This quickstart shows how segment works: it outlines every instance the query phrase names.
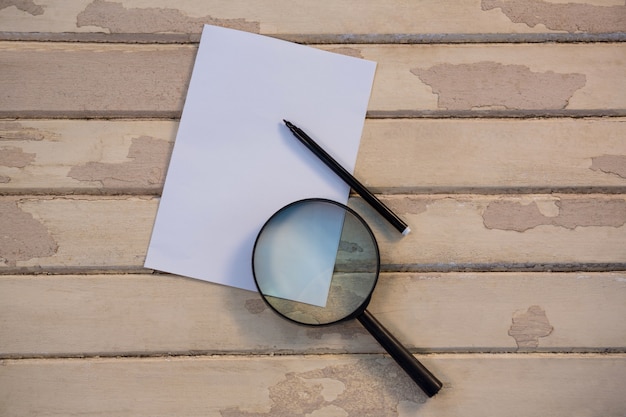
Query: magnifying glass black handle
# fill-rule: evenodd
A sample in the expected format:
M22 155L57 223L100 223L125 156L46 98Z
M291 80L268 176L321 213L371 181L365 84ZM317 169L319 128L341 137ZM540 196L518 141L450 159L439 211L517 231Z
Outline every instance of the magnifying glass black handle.
M357 317L362 324L381 345L429 397L433 396L442 388L442 383L423 365L390 333L385 329L383 325L379 322L366 310Z

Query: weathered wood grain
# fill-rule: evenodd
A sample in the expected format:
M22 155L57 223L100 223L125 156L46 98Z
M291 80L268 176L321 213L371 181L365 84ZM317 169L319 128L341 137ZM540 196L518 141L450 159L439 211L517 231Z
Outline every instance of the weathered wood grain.
M382 353L382 349L357 321L320 328L299 326L280 318L267 308L256 293L171 275L130 275L45 276L0 276L0 358L50 356L55 357L184 354L205 354ZM368 310L411 350L422 352L497 352L510 351L588 352L623 351L626 347L626 323L622 319L626 314L626 273L460 273L432 274L386 273L382 275Z
M181 111L192 67L196 48L185 46L174 46L92 45L81 45L46 43L1 43L0 48L0 69L3 74L1 87L0 108L13 115L42 114L49 110L54 114L83 116L137 114L172 115Z
M562 270L623 268L626 257L626 198L622 195L530 195L520 196L428 195L424 196L398 195L383 198L411 227L413 232L404 239L361 199L352 198L350 203L371 225L381 248L381 257L383 270L504 270L508 268L538 270L553 269ZM58 271L141 270L158 204L158 198L122 196L117 197L67 196L63 197L5 197L0 199L1 208L0 227L5 237L0 243L0 273Z
M521 41L553 39L589 39L590 34L606 34L626 31L626 12L623 2L616 0L588 0L584 2L564 3L539 0L529 1L515 0L431 1L409 2L394 0L381 4L377 1L294 1L252 2L188 1L173 3L161 0L153 0L149 2L93 0L75 0L71 2L7 0L0 5L0 26L4 39L45 39L150 41L173 42L197 40L202 24L207 23L296 40L318 41L323 40L361 39L367 41L405 42L410 41L432 42L441 41ZM603 40L607 36L590 38Z
M0 121L0 193L58 194L73 193L158 194L162 188L178 124L172 121L155 120L145 121L124 121L118 120L100 121L70 120L20 121ZM30 159L19 165L8 157L2 158L11 151L16 159L25 155Z
M0 369L0 413L17 417L35 415L147 416L192 415L231 417L313 415L320 416L378 417L459 415L468 416L503 415L514 417L534 415L621 416L626 410L623 387L626 382L626 357L622 355L507 355L431 355L419 357L444 383L444 389L436 396L428 400L390 359L379 356L317 356L148 358L27 360L4 360Z
M376 192L393 193L484 193L565 191L570 192L625 192L626 183L626 120L622 118L604 119L556 119L523 120L407 119L368 119L365 125L355 173L361 181ZM157 120L144 121L21 120L0 122L0 194L160 194L177 128L177 122Z
M154 198L128 197L123 196L104 199L71 196L62 198L28 198L15 200L11 198L2 200L0 210L3 214L0 221L5 239L1 241L0 257L4 271L22 266L24 271L37 272L72 269L80 265L92 265L86 269L107 270L136 269L142 265L156 211L158 201Z
M371 116L460 115L464 116L525 115L626 115L626 79L622 76L626 61L626 44L604 44L438 45L330 45L320 47L377 61L378 66L368 111ZM157 116L176 117L180 115L196 48L188 45L132 45L7 42L0 42L0 63L3 75L0 79L0 117L70 117Z
M389 120L368 120L365 126L355 172L356 176L369 186L380 192L434 193L470 191L476 193L493 193L505 190L522 192L572 190L602 191L619 190L626 182L626 143L623 139L626 135L624 118L608 119L454 120L419 120L411 119Z

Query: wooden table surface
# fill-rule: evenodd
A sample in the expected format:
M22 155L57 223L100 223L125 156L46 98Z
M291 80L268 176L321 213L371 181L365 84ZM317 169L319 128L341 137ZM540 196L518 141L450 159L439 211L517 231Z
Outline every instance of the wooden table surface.
M0 416L350 416L626 416L626 7L623 0L449 0L431 1L381 0L169 1L161 0L0 0ZM411 224L413 233L402 240L356 196L350 200L374 228L381 247L383 272L369 310L445 383L441 393L428 400L357 322L318 329L297 326L279 318L253 293L143 269L143 263L203 23L219 25L285 39L379 62L357 161L356 175Z

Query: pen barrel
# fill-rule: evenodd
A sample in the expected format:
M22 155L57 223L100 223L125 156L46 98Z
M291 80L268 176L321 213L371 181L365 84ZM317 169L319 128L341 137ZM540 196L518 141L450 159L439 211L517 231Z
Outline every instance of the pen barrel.
M303 131L292 124L288 126L294 135L310 150L368 203L377 211L393 226L400 232L404 234L409 226L393 212L350 173L320 146Z

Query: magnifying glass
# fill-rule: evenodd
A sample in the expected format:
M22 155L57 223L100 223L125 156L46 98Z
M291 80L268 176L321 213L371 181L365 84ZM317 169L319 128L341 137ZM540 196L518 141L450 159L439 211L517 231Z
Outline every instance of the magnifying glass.
M356 318L374 337L429 397L435 395L443 384L431 373L395 338L366 309L377 282L380 270L380 259L378 246L371 230L365 221L352 209L335 201L324 199L305 199L290 204L277 211L264 225L258 235L253 249L252 266L255 282L262 297L268 306L281 316L295 323L312 326L324 326Z

